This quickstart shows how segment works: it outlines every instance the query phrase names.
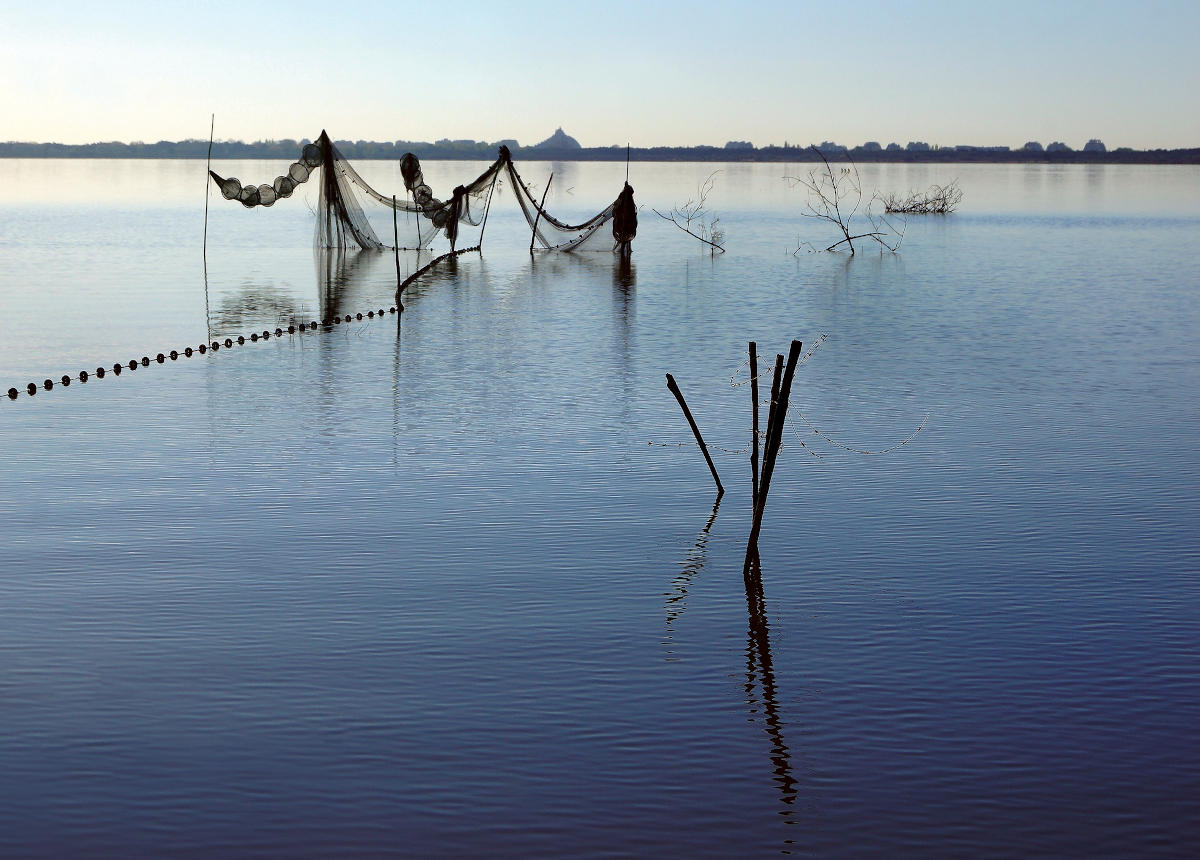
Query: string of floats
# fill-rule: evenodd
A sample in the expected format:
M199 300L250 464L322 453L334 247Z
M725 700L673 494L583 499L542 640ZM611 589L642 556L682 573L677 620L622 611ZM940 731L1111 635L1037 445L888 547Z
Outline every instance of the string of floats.
M218 352L223 345L226 349L249 342L267 341L273 337L282 338L285 333L293 335L317 330L319 326L328 331L342 322L360 321L397 313L397 308L393 306L386 313L382 308L352 315L348 314L323 320L290 325L285 329L281 327L247 335L229 336L222 340L214 340L209 343L202 343L196 347L187 346L182 351L173 349L168 353L158 353L154 359L144 355L140 360L132 359L126 364L118 362L109 369L101 365L93 372L83 370L75 375L64 374L57 384L65 387L76 381L85 385L91 378L104 379L109 372L118 377L126 369L133 371L139 367L149 367L152 361L162 366L167 360L176 361L181 357L190 358L195 354L203 355L209 352ZM39 389L39 384L31 382L25 388L27 395L33 397ZM47 378L41 384L41 390L52 391L56 384L54 380ZM12 387L7 390L8 400L18 400L20 393L17 388Z

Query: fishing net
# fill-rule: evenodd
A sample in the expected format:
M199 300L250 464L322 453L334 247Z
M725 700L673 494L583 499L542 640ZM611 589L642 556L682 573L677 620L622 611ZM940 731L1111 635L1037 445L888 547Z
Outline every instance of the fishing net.
M595 216L580 224L569 224L555 218L546 211L516 170L507 147L501 146L499 163L503 162L510 177L517 201L536 239L545 249L566 251L602 248L603 234L600 229L612 219L620 206L621 220L614 224L614 251L632 241L637 225L636 207L633 203L633 189L627 183L617 200Z
M448 200L438 199L424 178L419 160L409 152L402 157L400 167L406 193L404 200L382 194L371 187L343 157L324 130L315 143L305 145L298 160L271 184L243 186L237 178L224 178L210 170L210 175L225 199L241 202L246 208L267 207L292 195L320 167L320 189L314 245L318 248L346 248L353 244L364 250L391 249L376 234L358 198L355 188L370 200L394 212L405 212L417 216L418 248L427 248L439 233L443 233L454 248L459 236L459 225L481 226L486 217L495 185L503 173L508 174L519 205L536 241L545 249L568 251L600 246L603 235L600 228L613 220L613 249L627 251L637 229L637 210L633 200L633 189L627 183L616 201L592 218L580 224L568 224L550 215L518 174L507 146L500 146L499 158L472 182L456 187Z

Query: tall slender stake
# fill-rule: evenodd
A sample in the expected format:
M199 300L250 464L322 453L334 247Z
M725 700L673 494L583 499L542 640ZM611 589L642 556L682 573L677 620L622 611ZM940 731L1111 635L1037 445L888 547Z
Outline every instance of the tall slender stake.
M397 294L398 309L402 314L403 310L403 305L399 297L399 288L401 281L398 240L398 228L397 199L395 195L393 197L394 250L398 289Z
M202 251L205 290L206 310L206 333L211 341L211 321L207 275L207 226L211 177L211 153L213 141L213 133L215 129L215 113L211 115L210 128L210 138L206 166L206 188L205 211Z
M629 177L630 155L630 146L627 141L627 165L626 176L625 181L628 185Z
M718 489L718 498L724 493L723 486L719 478L717 471L696 423L673 376L669 372L666 376L668 387L677 399L688 421L711 472Z
M206 167L206 189L205 212L203 250L202 254L206 266L206 251L207 227L209 200L211 177L210 173L211 167L211 153L213 141L213 133L215 129L215 113L211 116L210 131L210 137Z
M752 402L753 406L753 416L751 456L752 476L752 499L753 507L757 506L759 483L758 459L759 455L759 411L758 368L756 343L752 341L749 345Z
M534 244L537 234L537 227L549 188L553 178L553 173L551 173L546 186L535 220L531 237L530 252L532 255L534 248Z

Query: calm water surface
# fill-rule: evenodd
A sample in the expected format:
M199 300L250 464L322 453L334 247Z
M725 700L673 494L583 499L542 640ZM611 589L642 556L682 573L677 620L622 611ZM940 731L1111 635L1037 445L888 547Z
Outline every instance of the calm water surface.
M951 218L912 219L900 254L790 254L830 235L806 219L780 165L723 165L711 202L728 234L729 254L715 258L648 210L683 202L712 169L701 165L633 165L642 224L630 266L605 253L529 257L527 230L508 192L495 198L482 254L465 256L409 289L406 313L233 348L0 402L0 855L7 857L914 857L1186 857L1200 838L1200 354L1200 170L1179 167L863 166L864 185L891 191L959 178L964 206ZM312 253L311 193L253 212L213 199L203 267L203 165L192 162L0 161L0 389L305 320L391 306L397 271L390 254L352 254L326 271ZM764 613L740 576L749 518L749 389L729 386L752 338L770 356L829 336L796 376L794 425L776 471L762 541ZM521 164L538 184L554 169L550 206L567 215L593 214L618 193L623 165ZM676 375L715 453L728 492L715 509L711 479L663 379ZM484 165L433 163L426 174L442 196ZM219 173L268 182L284 164L216 164ZM385 190L402 187L395 164L366 162L362 173ZM900 443L929 416L915 439L883 457L853 454L811 433L872 452ZM425 262L405 254L402 275Z

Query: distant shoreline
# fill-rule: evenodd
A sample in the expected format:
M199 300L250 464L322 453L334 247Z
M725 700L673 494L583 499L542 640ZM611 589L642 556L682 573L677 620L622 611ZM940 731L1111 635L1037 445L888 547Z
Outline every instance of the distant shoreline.
M1034 152L1023 150L1002 151L949 147L915 151L868 151L858 148L825 154L832 161L842 161L847 155L857 163L922 163L1133 164L1200 164L1200 148L1137 151L1124 149L1107 152ZM97 159L206 159L209 141L189 140L178 142L162 141L154 144L114 142L76 145L10 142L0 143L0 158ZM794 146L737 149L703 146L635 148L628 150L631 162L819 162L819 157L811 149ZM397 160L409 150L423 160L493 161L497 156L497 147L487 144L455 144L387 143L336 141L338 148L348 160ZM303 143L288 140L251 143L235 142L214 142L212 156L215 160L295 160ZM622 162L626 159L625 147L552 149L532 147L512 147L514 160L532 161Z

